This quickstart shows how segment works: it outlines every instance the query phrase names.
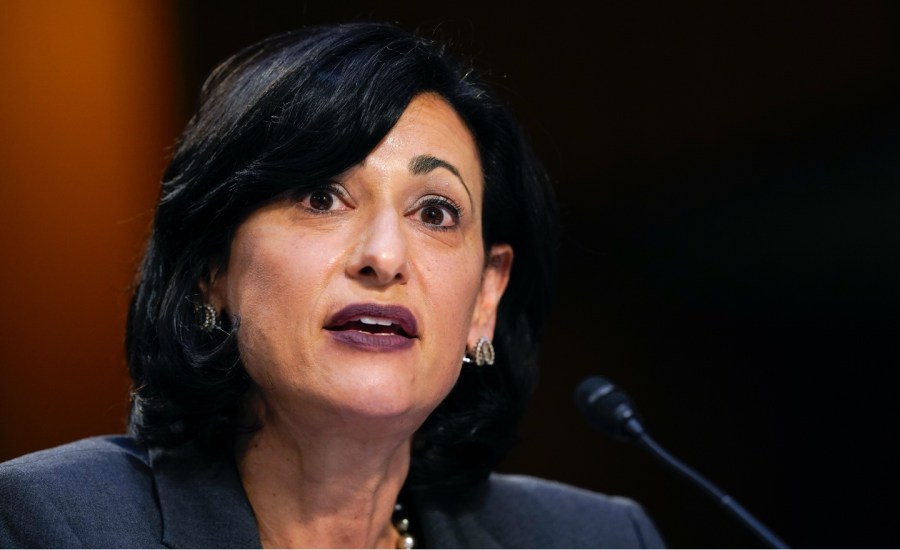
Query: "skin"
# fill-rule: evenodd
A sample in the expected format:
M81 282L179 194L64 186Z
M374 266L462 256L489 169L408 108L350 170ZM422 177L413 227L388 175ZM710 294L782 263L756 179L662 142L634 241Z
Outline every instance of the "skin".
M398 535L389 521L395 500L408 472L411 436L452 388L460 373L462 355L482 337L492 338L498 304L508 280L513 254L509 245L493 245L487 262L482 237L483 178L474 138L451 107L435 94L416 96L391 131L363 162L339 176L331 187L258 209L240 226L233 241L228 266L203 287L211 304L220 312L241 317L239 344L242 360L254 384L244 403L245 421L263 427L238 441L236 457L243 484L255 513L264 547L394 547ZM401 349L364 349L341 340L326 328L334 314L346 306L361 303L404 306L414 315L419 329L411 345Z

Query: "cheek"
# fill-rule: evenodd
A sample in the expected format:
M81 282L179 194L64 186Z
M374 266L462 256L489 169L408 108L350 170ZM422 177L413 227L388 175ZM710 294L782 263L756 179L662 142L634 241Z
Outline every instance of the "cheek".
M468 334L481 285L480 257L470 253L459 257L450 262L440 258L436 259L429 267L428 279L431 283L426 293L429 309L435 313L436 329L447 352L452 352L451 356L461 352L465 347Z
M340 248L333 242L321 238L311 239L302 232L283 228L277 224L261 225L261 227L252 227L237 236L233 244L228 269L229 304L234 308L231 312L242 316L271 314L277 316L288 316L300 309L313 307L313 297L317 295L325 283L332 267L337 261Z
M254 370L297 361L297 352L302 349L301 342L308 337L309 327L307 321L313 316L329 262L321 247L309 247L298 241L278 246L279 239L243 239L229 262L227 307L230 313L240 317L239 344L243 362L252 375Z
M241 254L229 267L229 283L228 304L233 314L238 315L244 320L258 319L270 317L281 318L289 317L292 309L300 307L307 302L301 294L310 288L304 283L314 279L314 271L309 263L285 250L273 249L272 247L260 246Z
M462 360L466 348L469 331L480 285L480 271L476 269L465 269L460 266L472 265L471 261L461 261L450 267L443 261L435 266L431 285L426 293L429 308L434 324L432 332L435 336L427 360L439 382L435 384L435 389L441 393L435 397L436 402L442 400L453 388L463 367Z

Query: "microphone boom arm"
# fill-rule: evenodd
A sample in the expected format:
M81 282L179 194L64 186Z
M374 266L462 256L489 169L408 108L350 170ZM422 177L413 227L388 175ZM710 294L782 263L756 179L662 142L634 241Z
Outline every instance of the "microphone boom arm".
M790 548L787 545L732 498L694 470L668 452L647 434L629 397L608 380L602 377L594 376L584 380L577 389L575 397L576 405L592 426L599 431L622 441L637 441L655 457L669 467L699 486L732 514L744 525L774 549Z
M780 549L789 548L785 543L759 521L748 511L730 496L700 474L670 453L660 445L646 433L638 420L631 417L625 424L625 429L634 435L637 441L656 458L675 471L698 485L721 505L749 528L760 538L773 548Z

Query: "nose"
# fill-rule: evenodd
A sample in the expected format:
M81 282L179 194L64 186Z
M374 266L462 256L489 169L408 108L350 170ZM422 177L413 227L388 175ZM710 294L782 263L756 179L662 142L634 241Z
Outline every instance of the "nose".
M365 282L372 285L383 286L395 283L402 284L408 281L409 269L407 243L403 225L403 217L389 211L377 214L372 221L360 229L357 245L347 265L348 276Z

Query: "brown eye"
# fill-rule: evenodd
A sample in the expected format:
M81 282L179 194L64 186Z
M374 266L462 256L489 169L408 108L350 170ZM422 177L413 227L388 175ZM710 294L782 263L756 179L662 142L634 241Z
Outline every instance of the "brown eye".
M437 230L448 230L458 225L461 214L459 207L450 200L443 197L427 197L418 209L416 215L423 224Z
M326 211L332 209L334 202L334 196L330 192L322 190L315 191L310 194L308 199L309 207L315 210Z
M442 208L433 205L424 207L421 211L421 217L422 221L428 224L441 226L444 222L446 215Z

